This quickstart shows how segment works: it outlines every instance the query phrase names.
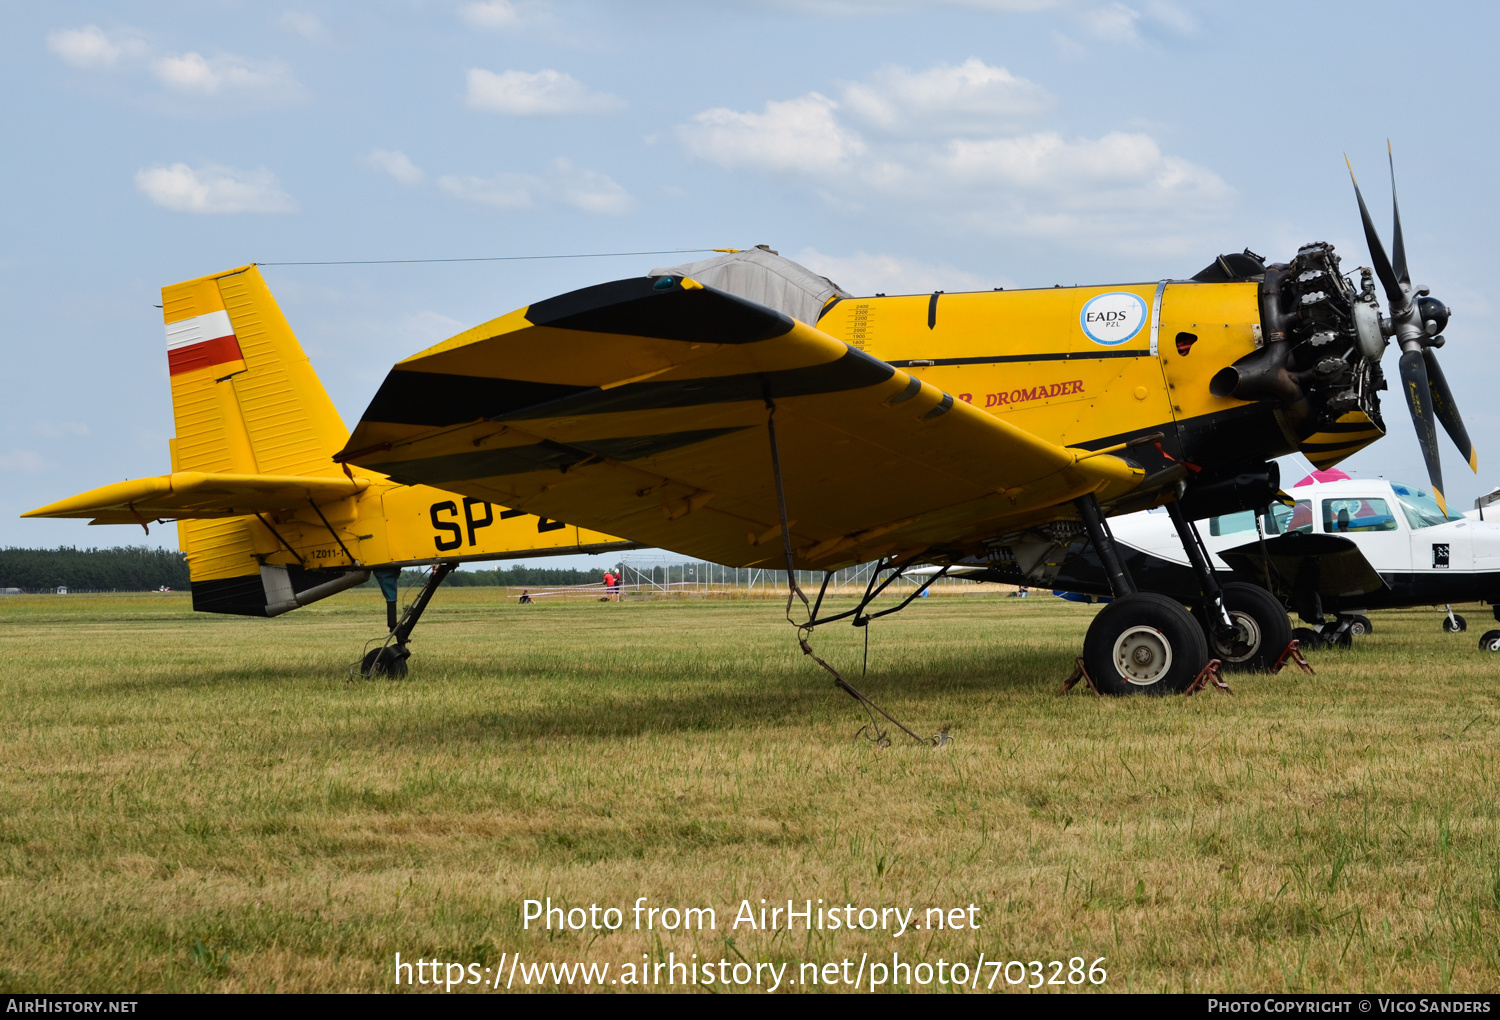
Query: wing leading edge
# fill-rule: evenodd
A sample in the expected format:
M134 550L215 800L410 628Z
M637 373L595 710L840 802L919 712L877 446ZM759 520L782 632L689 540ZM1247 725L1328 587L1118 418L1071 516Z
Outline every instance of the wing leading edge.
M563 295L476 327L394 366L339 458L384 473L399 481L433 485L729 565L780 564L781 539L767 423L773 410L794 554L798 568L824 569L885 555L937 550L976 552L985 538L1057 515L1056 505L1088 493L1111 499L1137 486L1144 472L1119 458L1063 448L995 418L878 359L773 310L681 277L622 280Z

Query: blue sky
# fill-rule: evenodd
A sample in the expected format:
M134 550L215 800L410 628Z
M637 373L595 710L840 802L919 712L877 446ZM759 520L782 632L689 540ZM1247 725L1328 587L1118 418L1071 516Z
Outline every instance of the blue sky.
M1500 482L1492 379L1496 36L1496 8L1483 4L1106 2L1094 0L906 0L682 3L484 2L26 4L0 1L0 183L8 199L0 207L0 546L140 543L140 531L16 519L21 511L99 484L166 471L171 419L158 290L164 284L249 262L526 255L769 245L857 291L1103 283L1189 276L1219 253L1248 247L1280 261L1307 240L1333 241L1350 267L1368 262L1341 154L1350 153L1382 231L1390 231L1384 140L1394 140L1412 274L1455 309L1442 360L1481 455L1477 479L1443 440L1449 498L1461 507ZM381 266L267 267L265 273L336 403L352 424L392 362L466 327L546 296L694 256ZM1399 392L1384 395L1391 435L1344 467L1417 481L1425 475ZM174 528L162 527L148 541L173 544Z

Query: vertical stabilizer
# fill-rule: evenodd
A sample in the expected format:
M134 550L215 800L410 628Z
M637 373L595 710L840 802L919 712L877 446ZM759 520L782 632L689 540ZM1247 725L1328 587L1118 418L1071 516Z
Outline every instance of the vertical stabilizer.
M172 446L172 470L246 474L341 475L331 455L347 442L348 432L256 266L248 266L163 288L163 309L176 431ZM252 517L179 520L179 545L187 555L195 588L195 604L202 588L205 604L197 608L212 610L210 586L201 583L258 574ZM258 589L259 576L245 583Z

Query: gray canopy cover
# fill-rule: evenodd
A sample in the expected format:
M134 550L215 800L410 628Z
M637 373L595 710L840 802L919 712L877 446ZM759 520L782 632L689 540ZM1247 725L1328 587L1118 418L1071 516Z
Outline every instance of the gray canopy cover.
M804 323L815 325L824 306L830 298L851 296L828 279L763 247L758 247L679 266L652 269L647 276L687 276L701 283L778 310Z

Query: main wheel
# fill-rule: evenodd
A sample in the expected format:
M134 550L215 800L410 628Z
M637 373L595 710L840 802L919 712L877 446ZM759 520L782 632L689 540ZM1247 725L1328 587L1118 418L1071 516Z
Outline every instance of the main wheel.
M1210 658L1202 629L1187 610L1171 598L1151 593L1141 593L1117 599L1105 607L1092 621L1084 641L1083 658L1091 678L1102 693L1117 695L1141 693L1164 694L1181 692L1189 686Z
M1464 617L1460 615L1454 614L1451 617L1445 616L1442 623L1443 631L1451 633L1465 632L1467 629L1467 623Z
M372 650L363 657L361 664L361 675L372 678L385 677L396 679L404 678L409 673L406 660L409 656L409 651L401 646L393 645L386 645Z
M1361 615L1356 615L1351 618L1349 632L1353 637L1358 637L1373 633L1373 626L1368 617Z
M1228 582L1222 587L1225 606L1235 626L1235 636L1226 642L1218 639L1204 619L1204 630L1210 657L1219 658L1225 670L1241 672L1261 672L1270 670L1292 639L1292 628L1286 610L1270 592L1258 586L1240 582Z
M1490 630L1483 635L1479 641L1479 647L1481 651L1500 652L1500 630Z

